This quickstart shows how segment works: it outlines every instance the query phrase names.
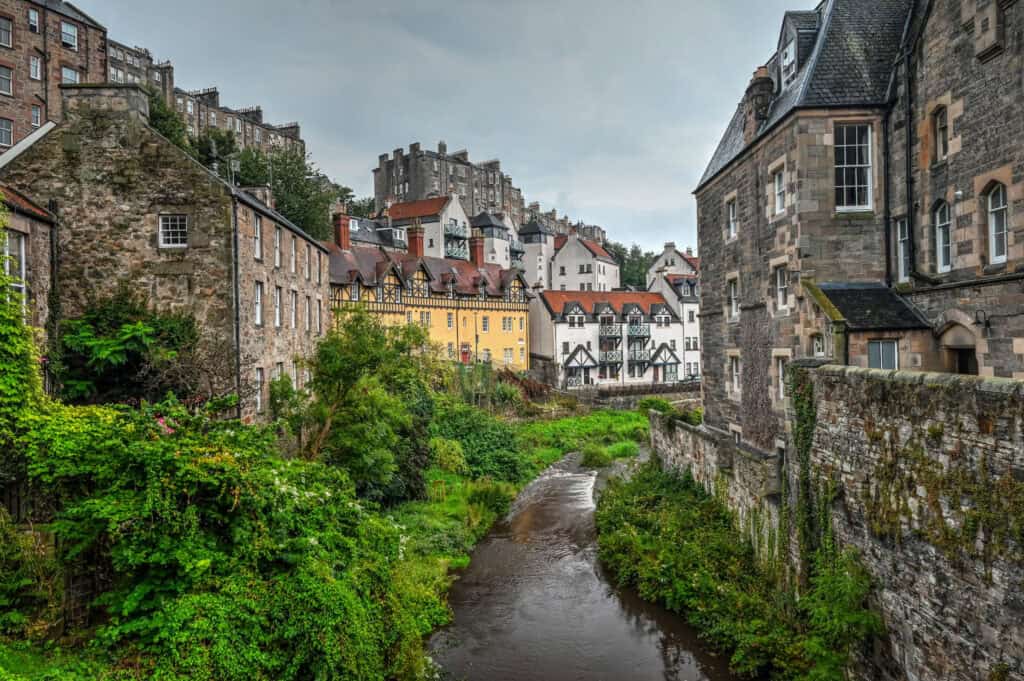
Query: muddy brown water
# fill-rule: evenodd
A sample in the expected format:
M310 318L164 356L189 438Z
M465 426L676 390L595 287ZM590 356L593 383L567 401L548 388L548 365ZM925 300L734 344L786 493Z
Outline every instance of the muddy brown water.
M454 622L431 638L431 655L444 671L445 677L457 681L656 681L730 681L736 678L728 672L726 659L707 653L691 627L680 617L641 600L633 591L616 587L598 564L594 518L594 490L603 483L593 471L579 469L577 456L570 456L550 468L520 494L507 517L476 547L470 564L451 588L449 601L454 613Z

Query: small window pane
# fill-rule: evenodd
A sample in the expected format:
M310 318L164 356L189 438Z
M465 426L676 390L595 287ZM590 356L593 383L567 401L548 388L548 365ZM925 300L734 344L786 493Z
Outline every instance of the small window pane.
M13 92L13 70L7 67L0 67L0 93L11 95Z
M187 215L160 215L159 238L161 247L187 247L188 243L188 226Z
M13 22L8 18L0 18L0 44L8 47L12 47L12 42Z

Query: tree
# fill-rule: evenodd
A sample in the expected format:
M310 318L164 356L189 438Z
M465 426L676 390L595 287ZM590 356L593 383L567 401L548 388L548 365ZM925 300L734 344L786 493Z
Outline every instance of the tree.
M239 153L235 134L228 130L222 130L214 128L206 128L191 143L196 157L203 165L216 172L225 180L230 179L230 159Z
M160 92L151 86L147 86L146 90L149 101L149 121L151 126L168 140L191 154L193 151L190 145L185 124L181 116L168 105Z
M360 199L352 199L348 204L348 210L350 215L356 217L368 218L372 217L375 212L375 201L374 197L365 197Z
M657 254L650 252L645 252L635 243L628 248L619 242L607 242L606 248L620 264L621 283L622 287L631 286L642 289L646 288L646 279L648 270L657 258Z

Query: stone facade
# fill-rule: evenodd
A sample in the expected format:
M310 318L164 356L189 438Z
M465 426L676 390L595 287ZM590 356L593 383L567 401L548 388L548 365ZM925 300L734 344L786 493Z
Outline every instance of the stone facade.
M51 244L55 220L50 213L8 187L0 186L7 212L6 228L7 238L0 237L0 256L7 256L1 267L4 273L17 280L14 284L16 290L24 296L28 324L43 332L42 340L44 344L49 323L49 299L53 277Z
M812 389L815 422L808 460L811 480L833 480L836 492L829 516L839 544L856 548L875 585L873 603L884 619L888 634L858 659L854 677L876 681L979 681L1024 679L1024 577L1024 537L1021 533L1024 493L1024 382L933 373L889 372L831 365L817 368L793 367L794 377ZM722 494L764 559L783 559L801 571L795 516L786 523L792 536L778 537L780 515L797 509L799 458L764 454L705 427L696 428L652 413L652 444L668 467L689 471L710 491Z
M76 315L93 297L112 294L123 282L144 293L157 310L187 311L196 317L204 334L205 351L212 361L209 390L216 393L239 388L244 396L242 416L253 417L266 403L266 386L279 363L290 367L295 356L311 353L315 344L317 311L328 296L326 250L250 194L229 186L147 126L148 98L138 86L63 86L66 119L19 154L0 158L0 176L5 183L39 202L52 202L59 219L57 257L60 279L57 291L62 315ZM297 324L274 328L273 298L275 285L296 293L301 309ZM171 217L185 225L185 237L177 243L160 235ZM263 259L257 259L254 226L258 214L262 228ZM262 282L262 326L256 322L256 281ZM256 367L264 371L263 404L257 402ZM281 259L273 257L277 233L282 233ZM311 329L305 330L305 300L310 300ZM320 328L328 326L323 308ZM312 269L305 272L307 251ZM293 243L295 248L295 267L291 268Z
M30 134L47 120L62 120L62 99L59 87L63 82L102 83L107 79L107 29L67 2L37 2L30 0L0 0L0 20L11 22L10 45L0 41L0 69L9 69L11 74L11 92L0 92L0 152L16 143Z
M301 137L300 124L295 122L274 125L264 121L262 108L258 106L236 109L220 105L219 91L215 87L199 90L188 91L178 88L174 89L172 105L185 121L189 136L198 136L206 129L216 129L234 133L239 148L251 148L266 152L285 150L305 153L305 144Z
M894 76L900 90L892 114L893 182L892 277L934 324L942 363L953 372L959 363L982 375L1024 378L1024 117L1019 116L1024 103L1024 56L1018 46L1024 26L1024 3L1014 1L938 0L915 17L910 63L902 61ZM945 210L949 217L949 254L940 263L937 245ZM1005 224L1005 245L994 241L989 222ZM992 197L1006 209L993 211Z
M172 104L174 89L174 68L170 61L157 61L148 49L136 46L134 47L111 40L108 43L108 78L110 83L148 85L161 93L168 104Z

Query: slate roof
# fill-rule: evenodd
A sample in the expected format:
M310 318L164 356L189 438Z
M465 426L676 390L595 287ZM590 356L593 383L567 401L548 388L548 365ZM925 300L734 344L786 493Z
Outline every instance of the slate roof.
M489 227L508 230L507 226L492 214L486 212L482 212L471 219L470 223L472 227L481 228L485 228Z
M61 0L33 0L38 4L45 6L48 9L98 29L107 30L103 26L72 4Z
M585 238L579 237L579 242L592 253L597 258L605 260L613 264L618 264L614 257L602 246L596 242ZM556 253L562 249L568 241L568 235L560 235L555 238L554 246Z
M660 293L624 291L601 292L593 291L542 291L540 296L552 317L557 318L564 316L566 308L577 303L589 314L597 314L599 309L610 306L615 314L622 315L623 309L632 304L639 306L644 315L650 316L656 312L675 316L665 299Z
M530 234L538 234L553 235L557 233L546 225L535 219L531 219L528 223L519 229L519 235Z
M817 286L845 318L849 331L931 329L930 325L919 312L904 299L892 290L880 283L822 283Z
M814 12L786 14L798 29L812 30L817 27L817 39L807 58L798 64L800 70L794 80L776 96L752 143L797 109L857 106L881 106L886 103L888 86L893 65L900 48L905 24L914 0L824 0ZM743 140L744 109L742 99L697 186L697 192L741 154L747 146ZM778 54L768 60L769 70L778 82Z
M45 222L54 223L54 216L48 211L39 206L24 195L5 185L0 185L0 191L3 195L5 205L11 210Z

